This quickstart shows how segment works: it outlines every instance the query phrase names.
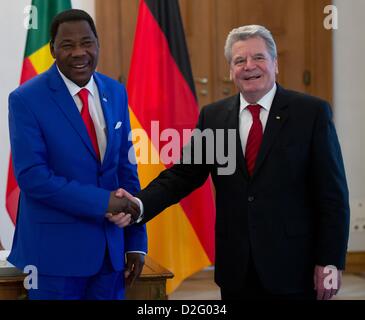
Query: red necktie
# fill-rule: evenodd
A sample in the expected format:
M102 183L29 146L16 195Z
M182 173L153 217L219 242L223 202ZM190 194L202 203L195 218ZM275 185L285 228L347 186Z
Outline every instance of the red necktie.
M251 177L254 170L256 160L260 146L262 141L263 133L263 129L261 121L259 116L261 107L260 105L250 105L246 107L251 113L253 122L251 127L249 133L246 146L245 156L247 168Z
M78 94L81 100L82 104L81 116L83 120L90 138L94 149L97 156L100 161L100 153L98 145L96 133L93 121L90 115L89 108L88 97L89 91L84 88L80 90Z

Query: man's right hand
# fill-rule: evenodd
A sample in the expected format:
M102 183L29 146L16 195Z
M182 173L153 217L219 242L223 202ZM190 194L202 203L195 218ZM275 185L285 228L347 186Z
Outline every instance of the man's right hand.
M120 227L124 227L134 222L139 218L140 214L140 209L138 205L132 200L133 196L126 191L122 189L118 189L110 194L109 202L106 216L110 222L114 223Z

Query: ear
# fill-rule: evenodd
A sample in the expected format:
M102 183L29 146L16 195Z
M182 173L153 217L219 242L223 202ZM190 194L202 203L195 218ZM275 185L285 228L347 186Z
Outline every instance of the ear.
M274 64L275 62L275 73L278 74L279 72L278 65L278 61L276 57Z
M55 55L54 49L54 45L51 41L50 44L50 50L51 54L54 59L56 58Z
M230 69L229 79L232 81L233 80L232 69Z

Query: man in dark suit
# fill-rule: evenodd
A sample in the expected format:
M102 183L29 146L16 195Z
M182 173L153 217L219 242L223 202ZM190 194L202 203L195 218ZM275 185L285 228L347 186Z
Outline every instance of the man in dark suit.
M220 287L223 299L251 298L278 299L329 299L338 291L345 262L349 228L349 212L348 191L340 148L333 122L329 104L318 98L284 89L275 82L278 70L276 45L270 32L262 26L251 25L233 29L226 40L225 55L229 64L231 77L240 91L237 95L209 105L202 109L197 126L200 130L213 129L214 135L218 134L217 129L222 129L227 133L232 128L236 133L236 169L231 175L219 174L220 162L207 163L204 144L202 150L194 150L194 135L190 146L193 155L202 151L203 164L176 164L163 172L136 196L143 202L144 223L167 207L177 202L202 184L211 174L216 190L216 224L215 231L216 247L215 280ZM229 141L225 140L224 147L226 152Z
M61 13L54 18L51 27L51 52L56 61L48 71L30 80L9 95L9 125L13 165L17 181L21 190L15 235L9 261L20 269L31 265L37 268L38 282L29 288L29 299L122 299L124 295L124 280L133 281L141 272L147 247L146 226L128 226L131 218L130 214L120 215L117 224L109 222L106 213L119 211L123 208L126 213L132 212L133 208L125 209L125 201L116 197L113 190L122 187L132 193L138 192L140 188L136 167L128 160L128 152L132 145L128 138L130 126L126 91L123 85L95 71L98 59L99 47L97 33L92 19L85 11L73 9Z

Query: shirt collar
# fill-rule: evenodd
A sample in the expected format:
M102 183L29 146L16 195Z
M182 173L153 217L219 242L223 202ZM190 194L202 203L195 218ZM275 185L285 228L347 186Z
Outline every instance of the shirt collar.
M80 87L72 81L65 76L60 70L57 65L57 69L63 80L72 97L73 97L78 94L78 93L82 88L86 88L93 97L95 97L95 89L94 91L95 83L94 78L92 75L89 81L84 87Z
M275 82L274 85L270 91L257 102L257 104L264 108L265 110L269 112L275 95L277 88L277 86ZM246 101L241 92L240 95L240 112L245 109L248 105L252 105Z

